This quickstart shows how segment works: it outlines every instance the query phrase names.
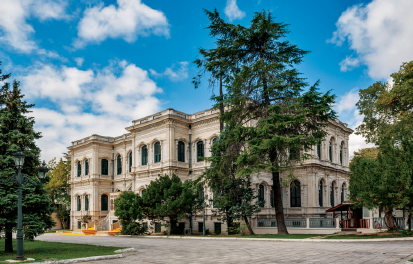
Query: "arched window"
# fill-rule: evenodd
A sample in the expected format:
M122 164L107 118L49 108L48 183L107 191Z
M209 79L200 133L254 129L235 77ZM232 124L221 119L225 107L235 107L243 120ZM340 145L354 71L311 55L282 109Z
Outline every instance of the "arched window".
M331 206L333 207L335 205L334 196L334 187L335 183L333 181L331 185L330 196Z
M202 141L198 141L197 144L197 162L199 162L203 160L202 158L204 157L204 142Z
M345 202L344 201L345 195L345 185L343 182L341 193L341 203Z
M87 194L85 197L85 211L89 211L89 199Z
M101 211L108 211L108 196L105 194L104 193L101 197Z
M340 146L340 164L343 165L343 148L344 142L342 142Z
M185 146L184 142L180 141L178 143L178 161L183 162L185 162Z
M217 142L218 138L214 138L212 141L212 145L215 145Z
M101 164L101 174L104 175L108 175L108 160L106 159L102 159Z
M81 164L80 160L77 164L77 177L80 177L81 175Z
M119 154L117 157L117 175L121 174L122 172L122 164L121 157Z
M329 143L329 158L330 162L333 162L333 145L332 138Z
M319 203L320 207L323 207L323 181L320 181L319 186Z
M265 203L264 194L264 187L261 183L259 186L258 199L259 202L263 204L260 205L263 207Z
M142 158L142 165L147 165L148 163L148 152L147 147L146 145L142 147L142 154L141 152Z
M321 158L321 144L318 144L317 147L317 155L320 160Z
M130 152L129 157L129 172L131 172L132 164L132 152Z
M276 207L275 206L275 198L274 187L272 186L271 188L270 201L271 199L270 203L272 208Z
M141 192L141 193L142 198L146 190L144 188Z
M161 149L160 142L156 142L154 145L154 150L155 148L154 155L154 162L156 163L161 161Z
M81 211L81 197L79 196L77 196L77 211Z
M301 207L301 193L300 182L296 180L292 182L290 187L291 199L291 207Z

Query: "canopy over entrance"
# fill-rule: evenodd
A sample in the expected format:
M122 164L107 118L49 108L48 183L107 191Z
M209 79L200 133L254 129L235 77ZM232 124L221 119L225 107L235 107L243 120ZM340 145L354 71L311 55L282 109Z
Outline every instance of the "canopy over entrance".
M368 219L362 219L362 210L361 208L353 209L350 207L354 204L353 203L346 202L346 201L342 203L330 208L326 211L326 213L333 212L333 218L335 218L336 212L340 212L340 215L341 221L339 221L342 231L354 231L358 228L369 228L370 223Z

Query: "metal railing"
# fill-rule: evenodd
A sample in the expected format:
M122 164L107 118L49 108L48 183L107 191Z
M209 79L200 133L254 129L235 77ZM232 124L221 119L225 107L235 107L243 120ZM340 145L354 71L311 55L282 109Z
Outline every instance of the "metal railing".
M286 218L285 221L286 228L287 227L302 228L306 228L307 222L306 218Z
M257 226L260 227L277 227L277 223L276 218L258 218L257 221Z
M382 229L386 229L387 227L386 222L384 218L385 217L380 217L382 218L373 218L372 224L374 229L378 229L377 223L378 224L380 224L380 228ZM401 229L406 229L406 219L403 217L395 217L396 225L397 226ZM413 219L411 219L411 220L413 224Z
M334 218L310 218L309 221L309 228L336 228L336 219Z

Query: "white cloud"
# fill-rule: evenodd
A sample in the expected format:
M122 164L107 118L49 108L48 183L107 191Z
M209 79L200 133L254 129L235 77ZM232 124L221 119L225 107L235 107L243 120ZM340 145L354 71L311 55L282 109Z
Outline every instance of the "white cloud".
M342 13L336 24L337 29L329 41L341 46L347 40L350 49L355 51L358 57L354 58L346 57L340 64L342 71L346 71L361 64L367 65L369 76L373 78L387 78L392 72L397 71L402 62L413 60L413 49L411 44L413 37L413 18L412 14L413 6L413 1L409 0L387 1L389 0L374 0L366 5L360 4L349 7L346 11Z
M343 113L345 111L353 111L356 109L356 105L354 105L358 102L359 98L359 95L357 90L356 89L352 89L352 90L348 92L339 98L337 105L336 103L336 108L339 115Z
M42 21L49 19L54 19L59 20L69 18L65 11L67 5L66 1L62 0L53 1L49 0L2 0L0 6L0 42L12 47L19 52L28 53L34 51L47 56L56 57L57 54L52 52L48 52L42 49L39 50L37 43L32 39L35 31L31 25L27 23L27 20L34 17Z
M108 136L118 136L127 132L124 128L129 125L131 121L151 114L160 110L161 102L155 97L156 93L163 92L149 76L147 71L125 61L116 61L101 70L81 70L63 66L59 68L49 65L39 64L30 69L24 74L18 77L22 82L21 86L29 101L42 100L47 100L53 107L43 108L34 108L33 115L36 119L35 129L42 132L43 138L38 141L39 145L42 150L42 158L48 160L66 151L71 142L93 134L102 134Z
M236 0L227 0L227 3L224 11L225 11L226 16L228 17L230 21L232 21L236 19L243 19L241 18L245 17L245 12L241 11L237 5Z
M75 48L82 48L88 43L99 43L108 38L121 38L130 43L135 42L138 36L146 36L153 34L160 36L163 35L169 38L169 24L166 17L163 12L151 8L144 4L139 0L117 0L117 7L110 5L106 7L101 3L84 11L84 15L78 25L78 38L74 43Z
M151 75L158 77L167 76L170 80L175 81L179 81L188 78L188 66L189 62L185 61L183 61L178 63L179 67L175 72L174 69L177 65L175 64L170 67L167 67L163 73L157 73L155 70L151 69L150 70Z
M78 67L81 67L83 65L84 59L85 58L77 57L79 58L74 58L75 61Z
M348 124L351 129L355 130L362 122L364 117L360 114L358 109L357 109L355 104L359 101L359 95L357 89L352 89L352 90L343 95L338 98L338 102L335 107L338 113L340 120ZM354 152L359 150L359 149L372 147L375 145L370 143L366 143L365 139L361 135L357 135L353 133L349 137L349 155L351 160L354 155Z

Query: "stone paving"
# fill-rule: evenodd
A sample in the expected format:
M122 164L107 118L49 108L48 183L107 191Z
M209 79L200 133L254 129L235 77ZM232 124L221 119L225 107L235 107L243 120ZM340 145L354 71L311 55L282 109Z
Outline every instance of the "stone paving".
M343 242L284 242L262 241L222 240L202 240L126 237L90 237L55 235L45 234L35 239L37 240L100 245L126 247L135 247L136 252L125 253L126 257L121 259L102 261L92 261L87 263L209 263L333 263L404 263L413 257L413 241L389 242L353 242L349 243Z

